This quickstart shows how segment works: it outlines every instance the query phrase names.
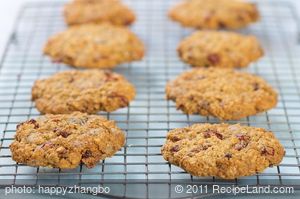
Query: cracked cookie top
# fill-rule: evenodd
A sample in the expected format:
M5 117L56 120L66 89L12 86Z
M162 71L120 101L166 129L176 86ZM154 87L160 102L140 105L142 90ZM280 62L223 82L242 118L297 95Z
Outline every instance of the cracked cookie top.
M254 22L258 21L260 17L257 9L255 5L251 3L248 3L242 0L184 0L176 5L169 11L169 15L171 19L180 23L184 26L188 27L192 27L200 29L221 29L225 28L230 29L235 29L242 28Z
M98 24L101 23L106 22L110 23L114 25L128 25L132 24L135 20L135 15L131 9L124 5L121 1L117 0L74 0L65 6L64 11L65 20L68 25L78 25L88 23L94 23Z
M261 78L257 76L248 73L235 71L230 69L214 68L198 68L183 73L174 80L169 82L166 87L166 93L167 99L172 100L176 103L176 107L187 114L199 114L205 116L213 116L223 120L236 120L262 112L266 111L276 106L277 102L277 92Z
M122 76L116 73L110 71L93 69L95 70L77 71L68 71L60 72L46 79L38 80L35 83L32 89L32 98L35 102L37 109L42 113L61 114L70 113L78 111L86 113L95 113L99 111L104 111L111 112L123 107L127 107L129 104L135 97L135 87Z
M39 166L66 169L76 168L81 162L89 168L94 167L99 161L111 156L117 152L125 143L125 134L117 127L113 121L110 121L100 116L86 114L77 112L72 114L64 115L48 115L42 116L36 119L32 119L18 124L14 142L10 146L13 160L19 163L23 163L32 166Z
M258 40L254 36L250 36L242 35L237 33L224 31L197 31L183 40L179 45L177 49L179 55L182 60L187 63L195 67L215 67L230 68L247 67L251 63L258 60L264 53L262 48Z
M237 124L233 125L227 124L196 124L189 127L176 129L173 130L168 133L166 142L162 148L162 154L164 158L172 164L179 166L191 174L197 176L215 176L227 179L232 179L244 176L254 175L258 172L261 172L269 166L278 165L282 160L285 153L284 148L271 132L264 130L266 129L244 126Z
M74 67L91 68L113 68L120 64L139 60L143 58L144 54L144 46L142 42L135 34L125 27L119 27L106 23L98 25L92 24L88 24L77 26L73 26L64 31L53 36L49 39L44 48L44 53L52 58L53 61L64 63Z

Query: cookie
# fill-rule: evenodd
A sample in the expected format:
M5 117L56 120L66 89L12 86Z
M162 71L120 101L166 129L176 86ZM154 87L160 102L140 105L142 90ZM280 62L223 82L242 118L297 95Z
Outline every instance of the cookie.
M232 29L236 29L245 27L250 24L259 20L260 16L258 10L254 4L245 2L241 0L184 0L173 7L169 12L169 17L175 21L186 27L191 27L201 29Z
M258 40L253 36L247 36L236 33L231 32L219 31L198 31L186 38L180 43L177 49L179 55L182 60L187 63L195 67L224 67L222 68L246 67L252 62L257 61L264 53L262 48Z
M60 62L76 67L93 68L113 68L120 64L142 59L144 55L144 46L137 36L128 29L124 27L120 27L107 24L96 25L94 24L86 24L88 25L83 25L71 27L65 31L57 34L49 39L44 48L44 53L52 58L53 61Z
M135 96L135 87L130 83L121 75L109 71L92 69L94 70L78 71L68 71L60 72L46 79L38 80L34 83L32 90L32 99L35 103L37 108L41 113L62 114L72 113L78 111L86 113L94 113L101 111L111 112L123 107L127 107L134 98Z
M16 162L26 164L32 166L37 166L67 169L75 168L81 163L85 164L88 168L92 168L100 161L115 154L125 143L125 134L116 126L114 122L97 115L89 115L77 112L72 114L62 115L47 115L21 123L17 127L15 139L10 146L12 157Z
M223 120L236 120L262 112L266 111L276 106L277 102L277 92L261 78L257 76L243 72L235 71L231 69L215 68L198 68L183 73L174 80L169 82L166 87L166 93L167 99L172 100L176 103L176 107L187 114L199 114L205 116L213 116Z
M164 159L173 164L179 166L192 175L197 176L215 176L226 179L232 179L256 174L271 166L277 165L282 161L285 151L283 147L273 134L273 133L260 128L244 126L237 124L233 125L227 124L196 124L189 127L173 130L168 133L166 142L161 149Z
M90 23L97 23L97 24L101 23L106 22L110 23L114 25L128 25L132 24L135 20L135 15L132 10L123 4L118 0L75 0L65 6L64 11L65 20L68 25L76 25Z

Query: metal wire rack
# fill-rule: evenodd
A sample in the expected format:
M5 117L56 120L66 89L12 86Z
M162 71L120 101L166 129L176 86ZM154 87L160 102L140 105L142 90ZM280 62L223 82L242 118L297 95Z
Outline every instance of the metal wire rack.
M258 5L263 19L259 22L239 32L256 35L263 44L266 54L264 58L245 70L260 75L276 88L280 94L280 98L277 108L261 114L238 121L230 121L269 129L275 133L286 149L286 154L281 164L277 167L269 168L260 174L230 181L221 180L213 177L205 178L192 177L179 168L168 164L161 156L160 149L165 140L166 133L171 129L185 126L198 122L219 123L213 117L187 116L176 110L174 103L165 100L164 88L167 81L189 68L179 60L175 50L178 42L193 31L181 27L167 18L166 13L170 6L177 2L170 0L126 0L138 15L138 21L132 28L143 40L147 48L147 55L143 61L119 66L116 71L126 76L137 88L137 98L129 107L109 114L99 113L114 121L127 133L127 145L113 157L105 160L92 169L88 169L83 166L73 170L64 170L44 168L37 168L15 163L11 158L9 147L15 133L16 124L20 122L39 115L31 99L31 87L36 79L46 77L59 71L66 70L71 68L62 64L53 63L46 57L42 55L42 47L49 36L66 28L62 16L63 3L47 2L26 4L22 9L2 59L0 74L0 185L51 185L56 186L74 184L83 186L99 184L116 185L112 187L112 197L126 198L155 198L202 197L196 194L176 194L173 188L176 183L185 183L237 185L262 185L267 184L300 187L300 66L300 49L298 44L299 28L296 13L292 6L284 2L271 1L265 2L259 0Z

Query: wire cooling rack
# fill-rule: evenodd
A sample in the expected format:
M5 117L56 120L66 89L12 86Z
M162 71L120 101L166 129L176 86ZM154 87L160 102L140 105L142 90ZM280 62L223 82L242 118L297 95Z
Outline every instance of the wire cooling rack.
M169 0L126 0L138 15L138 21L132 28L144 42L147 48L147 55L143 61L119 66L115 71L125 75L137 87L137 98L129 107L109 114L99 113L114 121L127 133L127 145L113 157L105 160L92 169L81 166L73 170L64 170L45 168L37 168L15 163L11 158L9 146L13 139L15 133L16 125L20 122L39 115L31 99L31 87L36 79L49 76L59 71L67 70L71 68L62 64L53 63L46 57L42 55L42 47L49 36L66 28L63 21L62 12L63 3L46 2L25 4L17 20L15 29L9 41L1 62L0 81L0 182L1 186L14 185L44 185L61 186L74 184L84 186L88 186L100 184L110 185L112 190L109 197L132 198L163 198L202 197L197 194L176 194L173 189L175 184L215 184L244 186L249 185L276 185L300 187L300 164L299 160L300 146L300 58L298 41L299 31L296 12L291 5L281 2L259 1L258 6L262 15L262 21L240 31L241 33L256 35L263 45L266 53L265 57L245 70L260 75L276 88L280 94L278 107L267 112L238 121L229 122L266 128L274 132L286 149L286 154L280 166L266 169L263 173L252 176L229 181L211 177L202 178L192 177L179 168L168 164L161 156L160 149L165 140L166 133L171 129L185 126L198 122L219 123L213 117L187 116L176 110L174 103L165 100L164 88L167 81L190 68L179 60L175 50L178 43L181 39L190 34L191 30L183 28L167 19L166 13L170 6L177 2Z

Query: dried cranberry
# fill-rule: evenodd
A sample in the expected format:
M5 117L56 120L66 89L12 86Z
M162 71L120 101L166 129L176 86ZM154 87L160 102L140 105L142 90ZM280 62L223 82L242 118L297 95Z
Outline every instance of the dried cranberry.
M220 28L226 28L226 24L223 22L219 22L218 24Z
M171 152L178 152L180 149L181 148L177 145L171 148Z
M25 123L23 122L21 123L20 123L15 127L18 129Z
M221 140L223 139L223 135L217 132L214 133L217 138Z
M39 127L39 125L36 120L32 119L28 121L29 124L33 124L34 125L34 129L40 128Z
M232 154L230 153L226 153L225 156L228 160L232 158Z
M223 139L223 135L216 131L212 130L208 130L204 132L204 138L209 138L214 135L215 136L219 139L222 140Z
M220 56L217 54L209 54L207 57L208 61L212 64L214 64L214 65L219 63L220 61Z

